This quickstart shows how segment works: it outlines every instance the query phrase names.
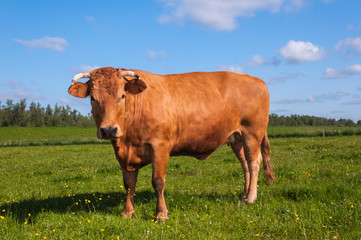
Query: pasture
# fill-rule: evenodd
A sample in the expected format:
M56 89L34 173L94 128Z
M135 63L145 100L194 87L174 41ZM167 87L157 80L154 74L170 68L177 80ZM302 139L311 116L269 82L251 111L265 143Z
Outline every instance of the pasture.
M303 137L282 137L281 129L270 129L271 154L277 181L267 186L261 170L258 192L259 196L255 204L247 205L240 201L243 188L243 172L240 164L229 147L225 146L219 149L207 160L201 161L188 157L172 157L169 162L166 179L165 196L170 220L164 223L154 222L156 200L151 181L151 166L144 167L139 173L135 199L136 216L131 219L121 218L125 195L120 168L115 158L111 145L103 141L99 142L95 137L95 128L0 128L0 239L361 239L361 139L359 135L339 134L344 136L317 137L319 133ZM299 132L299 129L288 128L287 132ZM320 128L313 132L325 132Z

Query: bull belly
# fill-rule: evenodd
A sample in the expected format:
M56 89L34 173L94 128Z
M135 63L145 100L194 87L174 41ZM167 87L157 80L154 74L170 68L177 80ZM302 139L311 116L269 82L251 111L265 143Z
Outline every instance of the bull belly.
M224 141L216 141L204 140L206 141L198 142L190 142L186 144L182 145L175 146L171 152L170 156L191 156L201 160L205 160L206 159L217 149L225 143Z

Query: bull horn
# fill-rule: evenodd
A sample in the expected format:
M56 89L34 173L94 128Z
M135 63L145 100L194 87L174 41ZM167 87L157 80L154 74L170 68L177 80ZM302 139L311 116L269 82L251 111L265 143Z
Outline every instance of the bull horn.
M135 78L140 79L140 76L136 73L132 71L122 71L121 75L124 76L122 77L128 76L137 77Z
M88 72L83 72L85 73L80 73L74 76L72 80L72 85L74 85L74 83L80 79L85 78L90 78L90 73Z

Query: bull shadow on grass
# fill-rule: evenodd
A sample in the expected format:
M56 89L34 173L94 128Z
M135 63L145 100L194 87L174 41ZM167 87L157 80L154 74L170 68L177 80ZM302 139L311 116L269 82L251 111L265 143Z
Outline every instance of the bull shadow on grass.
M99 212L107 214L114 214L114 209L115 207L119 208L119 218L122 210L125 198L125 192L107 192L109 193L93 192L95 193L75 194L71 194L67 196L55 197L49 197L45 199L28 199L17 202L11 202L0 205L0 210L4 209L6 214L15 219L19 223L29 222L28 223L36 223L36 216L43 212L50 212L62 214L66 213L70 214L78 212ZM194 201L207 201L216 203L238 201L236 196L232 194L220 194L216 193L212 194L194 194L174 192L169 192L165 191L165 197L169 210L180 205L185 207L190 204L194 204ZM137 207L145 204L149 204L150 210L155 212L156 202L156 197L154 191L146 190L142 191L136 192L135 203L135 208L137 213ZM143 218L147 218L147 221L149 216L144 215Z
M125 197L125 192L107 192L109 193L93 192L95 193L75 194L70 194L66 196L56 197L49 197L45 199L28 199L17 202L10 202L0 205L0 209L2 210L21 223L25 221L29 223L36 221L36 216L42 212L51 212L63 214L66 213L72 214L78 212L96 212L109 213L114 212L114 207L119 207L119 211L122 211ZM136 194L137 197L135 203L139 202L146 203L156 198L154 192L148 191L143 191Z

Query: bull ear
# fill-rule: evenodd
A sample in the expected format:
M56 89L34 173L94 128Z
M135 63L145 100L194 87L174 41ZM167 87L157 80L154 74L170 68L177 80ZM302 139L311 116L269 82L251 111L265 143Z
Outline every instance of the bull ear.
M126 91L132 94L136 94L140 93L146 89L147 87L147 86L144 81L143 81L139 79L135 79L133 80L129 80L125 85L125 91Z
M75 85L71 85L68 90L68 93L75 97L84 98L88 96L89 94L88 86L86 83L78 82L77 82L73 84Z

